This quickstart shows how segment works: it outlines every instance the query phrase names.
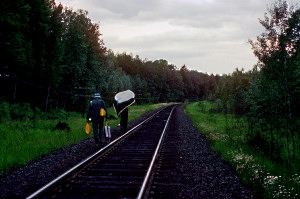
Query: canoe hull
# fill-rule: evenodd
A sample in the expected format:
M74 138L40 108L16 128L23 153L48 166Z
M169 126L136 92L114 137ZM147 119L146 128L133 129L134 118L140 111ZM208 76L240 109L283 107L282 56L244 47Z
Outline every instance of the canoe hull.
M135 103L135 94L130 90L125 90L127 91L120 92L116 94L114 98L113 105L115 110L118 115L125 109L127 108L134 103Z

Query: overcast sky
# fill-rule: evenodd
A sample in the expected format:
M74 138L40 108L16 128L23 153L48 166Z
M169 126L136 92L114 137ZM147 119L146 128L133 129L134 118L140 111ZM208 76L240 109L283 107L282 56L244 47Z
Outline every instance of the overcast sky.
M265 30L262 27L259 23L258 18L263 18L265 13L275 0L56 0L57 3L61 2L65 6L69 6L76 10L79 9L87 10L89 18L94 22L100 23L100 31L106 47L116 53L131 53L138 56L142 59L154 60L161 59L165 59L171 64L176 65L178 69L185 64L189 69L204 72L218 74L226 74L231 73L237 68L243 68L247 71L252 69L257 60L252 51L247 39L254 39ZM292 3L295 1L287 1Z

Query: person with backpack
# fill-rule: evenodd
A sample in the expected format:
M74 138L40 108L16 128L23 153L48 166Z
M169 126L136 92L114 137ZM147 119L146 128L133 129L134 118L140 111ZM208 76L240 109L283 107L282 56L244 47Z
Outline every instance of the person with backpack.
M104 101L100 99L101 97L99 93L95 93L94 95L94 99L91 101L89 103L87 110L87 122L90 122L90 118L91 119L94 136L96 146L98 147L99 146L104 145L104 143L102 143L101 138L103 135L103 129L104 117L106 117L106 121L108 120L106 116L107 116L107 109Z

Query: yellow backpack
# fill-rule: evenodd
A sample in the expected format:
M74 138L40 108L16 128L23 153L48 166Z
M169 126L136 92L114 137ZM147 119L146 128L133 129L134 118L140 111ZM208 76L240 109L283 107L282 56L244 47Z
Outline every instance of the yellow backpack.
M106 112L102 107L100 110L100 115L101 117L105 117L106 116Z
M105 108L104 110L101 106L100 111L100 115L101 117L105 117L106 115L106 113ZM90 101L91 107L92 105L92 101Z

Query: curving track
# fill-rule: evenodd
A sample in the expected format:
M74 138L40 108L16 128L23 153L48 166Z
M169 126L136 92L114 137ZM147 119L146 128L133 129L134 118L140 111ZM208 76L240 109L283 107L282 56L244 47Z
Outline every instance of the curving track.
M174 106L170 106L162 110L138 125L120 137L68 171L64 174L28 197L29 198L142 198L145 193L149 179L152 176L151 171L155 164L156 156L158 153L171 116Z

